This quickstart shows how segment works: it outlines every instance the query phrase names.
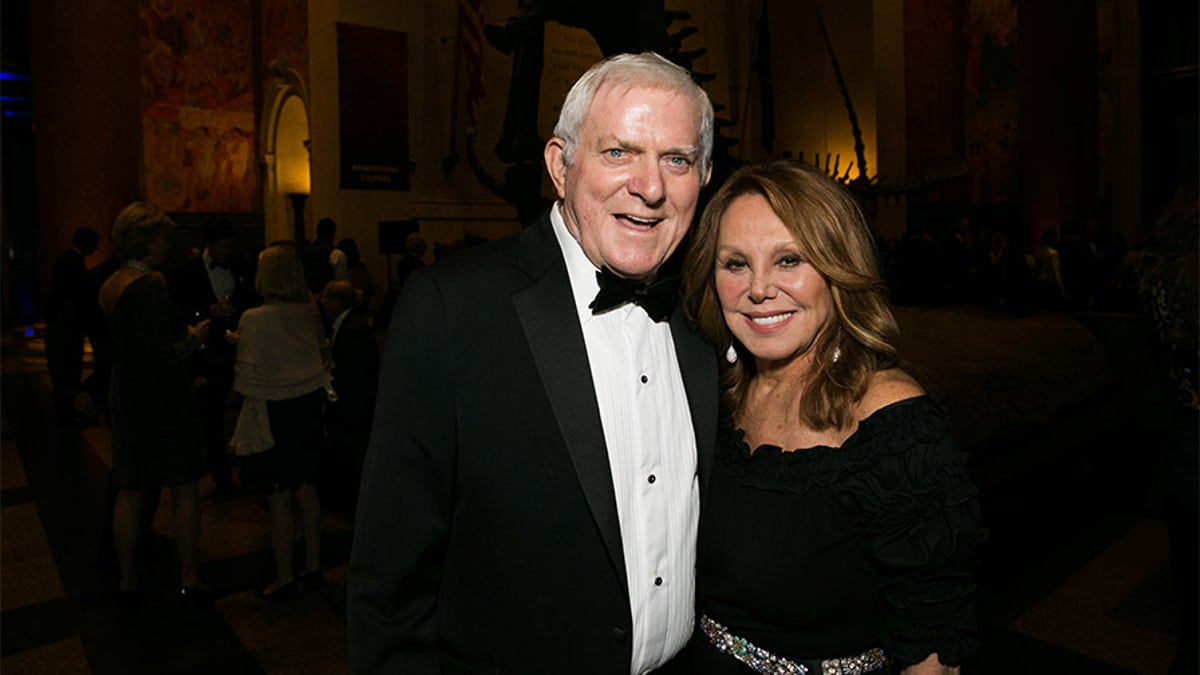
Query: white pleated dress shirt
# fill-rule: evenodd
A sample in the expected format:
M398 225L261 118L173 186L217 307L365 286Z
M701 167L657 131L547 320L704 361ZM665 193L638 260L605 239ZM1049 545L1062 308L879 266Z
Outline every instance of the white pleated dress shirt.
M202 259L206 270L215 296L218 301L230 299L236 288L236 281L230 269L226 266L215 266L207 248L202 253Z
M613 481L630 593L633 650L630 672L635 675L660 667L681 650L693 631L695 550L699 502L696 445L691 415L668 321L653 322L641 308L628 303L594 317L589 306L599 289L595 267L567 229L556 202L551 211L551 221L565 260L591 369Z

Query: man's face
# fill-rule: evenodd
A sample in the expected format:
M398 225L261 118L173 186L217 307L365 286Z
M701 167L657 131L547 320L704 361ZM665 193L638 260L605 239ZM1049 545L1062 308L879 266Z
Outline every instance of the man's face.
M572 164L565 164L564 141L555 137L547 143L544 158L562 204L562 214L569 230L579 242L590 261L598 267L606 266L622 277L639 280L652 278L677 247L691 224L701 188L708 181L709 171L700 176L700 146L699 117L688 97L665 89L640 86L605 85L597 92L581 129Z
M210 243L208 249L210 257L215 261L223 263L230 257L233 249L233 239L223 238Z

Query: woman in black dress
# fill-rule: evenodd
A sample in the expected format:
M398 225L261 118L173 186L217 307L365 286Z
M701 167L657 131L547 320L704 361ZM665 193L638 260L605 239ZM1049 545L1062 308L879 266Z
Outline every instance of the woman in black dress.
M206 474L199 415L186 359L203 341L208 334L208 320L188 327L180 310L171 303L161 274L151 268L164 263L168 246L166 236L174 224L158 206L137 201L120 211L110 232L122 265L100 288L99 304L110 318L115 355L109 400L112 427L113 479L119 491L114 506L113 533L120 569L120 589L125 600L138 590L133 558L140 533L140 517L147 491L169 487L172 494L172 520L181 566L181 594L185 600L206 600L207 591L198 578L196 552L200 526L198 480Z
M949 436L947 415L897 363L897 330L876 265L872 236L856 204L836 183L806 164L782 160L747 166L735 173L714 197L705 211L684 271L689 313L723 355L722 405L725 416L713 468L703 495L697 559L698 634L692 649L696 673L951 673L977 647L970 566L985 535L963 454Z

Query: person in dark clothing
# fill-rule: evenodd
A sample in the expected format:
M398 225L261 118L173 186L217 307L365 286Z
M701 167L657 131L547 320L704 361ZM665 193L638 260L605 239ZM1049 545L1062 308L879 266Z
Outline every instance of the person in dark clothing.
M743 165L712 198L700 220L683 272L689 313L703 335L725 356L721 376L721 419L711 473L702 487L696 563L697 634L691 645L692 675L739 675L750 672L957 674L959 664L978 648L972 574L978 550L987 537L963 453L952 439L947 411L898 365L899 330L878 271L871 232L852 195L815 167L792 159Z
M107 280L123 263L114 253L86 272L85 278L87 303L85 307L84 329L88 340L92 344L93 366L82 386L97 413L104 416L108 414L108 389L110 384L113 361L113 347L111 331L98 303L99 290Z
M336 277L333 261L335 256L334 239L336 232L336 222L331 218L326 217L319 220L316 227L316 235L313 241L301 243L297 249L301 257L307 286L314 295L320 294L328 282ZM339 251L337 255L344 262L344 254Z
M427 243L418 232L409 232L405 240L405 250L396 265L397 287L386 295L374 317L373 330L386 330L390 324L393 309L400 290L411 273L426 267L422 258L427 249Z
M167 235L174 225L162 209L150 203L136 202L125 207L116 218L110 232L123 265L101 286L99 302L112 327L116 355L110 398L112 417L112 479L117 490L112 527L120 574L119 586L122 605L135 605L140 588L134 558L142 531L142 517L147 494L169 487L172 494L172 520L179 561L179 599L186 604L208 601L208 590L198 575L197 548L200 526L197 480L205 474L199 419L187 359L206 339L211 323L208 319L189 325L181 311L171 302L161 274L154 269L165 261L169 245Z
M321 296L322 311L330 326L329 336L333 362L333 386L337 399L326 405L325 418L327 443L323 484L319 480L318 489L330 506L353 514L363 464L372 426L379 372L379 355L375 335L368 323L357 289L348 280L335 280L328 283Z
M226 451L228 436L224 427L229 395L232 386L235 349L224 338L226 331L234 329L242 312L257 303L246 271L234 251L235 230L228 221L207 224L204 231L206 247L201 254L189 260L176 274L170 286L174 302L183 310L190 321L211 320L209 336L202 349L197 351L192 358L197 400L202 420L207 465L217 493L230 493L234 487L231 470Z
M1155 329L1159 379L1168 397L1164 435L1166 451L1165 482L1165 504L1171 568L1180 637L1171 675L1200 672L1200 646L1196 643L1200 632L1200 591L1196 571L1200 565L1200 487L1197 482L1200 471L1200 334L1200 255L1198 199L1195 175L1180 184L1169 203L1145 229L1142 249L1130 259L1130 269L1145 313Z
M352 238L343 238L338 242L336 250L342 252L346 259L346 274L342 279L349 281L352 285L356 292L358 305L364 309L370 307L374 292L374 283L367 265L362 259L356 240Z
M111 431L112 423L108 402L115 356L113 335L109 322L99 304L99 290L105 283L124 263L115 252L87 271L85 278L88 305L86 309L85 326L86 335L92 346L93 368L82 384L96 411ZM140 517L140 541L154 540L160 549L164 549L167 538L155 532L153 526L161 495L161 490L146 490ZM119 569L112 527L102 527L97 546L97 565L103 572L117 573ZM105 517L102 522L112 525L118 490L111 469L106 484Z
M412 232L405 238L405 252L396 265L396 271L398 282L402 287L409 274L426 266L422 259L427 247L425 240L416 232Z
M46 313L46 354L57 412L65 419L78 423L94 422L95 412L81 385L84 341L87 316L95 298L88 298L87 270L85 259L97 250L99 234L89 227L79 227L74 232L70 247L57 257L52 270Z

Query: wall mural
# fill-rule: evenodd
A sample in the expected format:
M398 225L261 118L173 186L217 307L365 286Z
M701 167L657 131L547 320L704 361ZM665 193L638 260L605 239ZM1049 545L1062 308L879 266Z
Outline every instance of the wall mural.
M308 61L308 23L307 0L261 0L262 8L262 63L269 64L274 61L280 61L298 72L305 83L309 82ZM273 80L269 78L263 78L262 94L267 95L273 86Z
M142 58L144 179L148 198L171 212L245 212L261 210L255 141L252 65L252 17L250 0L142 0L139 6L139 39Z
M1018 93L1016 79L1016 45L1018 29L1018 14L1015 0L971 0L967 9L964 30L968 42L964 108L965 144L971 204L1008 203L1012 199L1014 184L1014 155L1017 139L1018 111Z

